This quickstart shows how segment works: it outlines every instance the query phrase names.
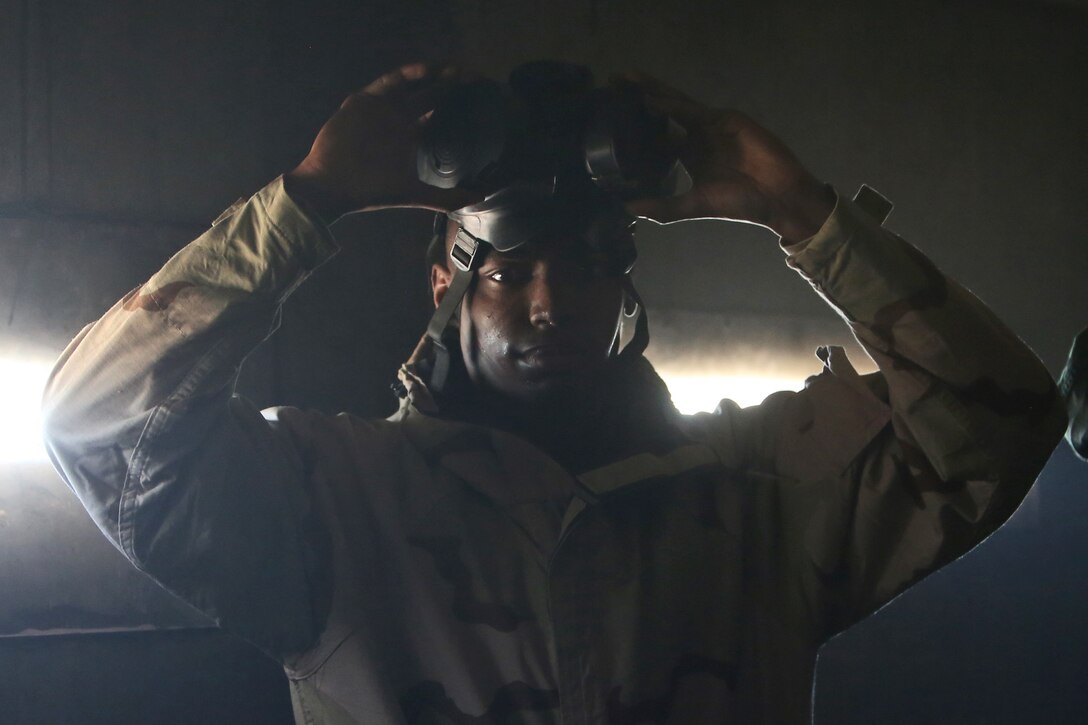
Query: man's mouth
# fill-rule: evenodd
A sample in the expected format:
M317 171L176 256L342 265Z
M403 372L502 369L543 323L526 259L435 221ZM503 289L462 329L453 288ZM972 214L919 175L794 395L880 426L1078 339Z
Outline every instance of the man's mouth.
M584 367L587 362L587 356L584 348L577 345L561 343L548 343L531 347L523 351L521 358L522 363L530 368L544 372L558 372L578 369Z

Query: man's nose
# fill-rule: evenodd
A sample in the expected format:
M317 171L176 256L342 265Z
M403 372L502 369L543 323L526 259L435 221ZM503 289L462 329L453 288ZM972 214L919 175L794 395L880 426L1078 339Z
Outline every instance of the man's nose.
M565 323L573 316L575 304L573 290L570 284L564 280L551 269L544 269L535 274L529 287L530 303L530 321L536 327L555 327Z

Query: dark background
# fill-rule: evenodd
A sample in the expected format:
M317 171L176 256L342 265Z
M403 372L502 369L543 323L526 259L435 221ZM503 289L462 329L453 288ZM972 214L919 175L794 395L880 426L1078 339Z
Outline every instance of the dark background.
M1088 2L943 1L810 3L704 0L677 2L286 1L210 2L0 0L0 357L53 358L73 335L202 230L226 206L296 164L342 96L398 63L423 57L455 57L465 65L498 76L523 59L550 57L586 62L603 79L612 71L641 67L711 104L741 107L780 135L817 174L849 193L866 181L897 202L890 225L991 305L1057 374L1072 336L1088 322ZM821 658L815 696L816 723L1078 723L1088 721L1088 525L1088 468L1062 447L1013 521L978 548L828 645ZM183 723L290 722L283 674L246 645L219 634L140 576L99 536L47 464L0 465L0 723ZM281 331L248 362L240 388L260 404L283 403L385 416L394 405L387 382L426 324L427 294L422 255L431 220L427 214L399 211L346 219L334 230L347 248L289 302ZM767 342L767 330L783 331L778 347L787 352L814 334L842 338L835 317L783 264L772 234L752 227L703 222L640 230L639 285L670 344L747 350ZM723 339L686 339L716 328Z

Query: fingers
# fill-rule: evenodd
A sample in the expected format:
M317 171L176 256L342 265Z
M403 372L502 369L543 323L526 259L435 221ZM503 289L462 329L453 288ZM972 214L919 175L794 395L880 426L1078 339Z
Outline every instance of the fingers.
M413 117L424 123L428 120L433 110L444 97L457 87L480 78L478 74L464 71L453 65L444 67L435 77L433 84L416 91L409 95L403 103L406 110Z
M396 98L399 106L412 118L422 120L433 109L440 99L456 85L476 77L464 72L454 65L442 65L424 62L416 62L401 67L382 75L361 89L349 95L341 106L349 105L363 97L375 97Z
M671 117L683 125L700 125L705 123L715 115L716 111L655 77L641 71L628 71L611 77L613 84L631 86L642 92L644 101L649 108Z
M441 78L435 84L412 93L403 100L403 108L414 118L423 120L423 116L428 116L442 98L447 94L457 85L456 81L450 78Z
M387 94L392 90L409 82L423 80L433 72L432 65L425 62L414 62L400 67L384 74L375 79L356 93L376 96Z
M612 76L612 80L640 87L645 93L660 97L669 97L693 103L697 102L679 90L667 84L663 81L647 73L640 71L628 71Z
M436 75L444 73L445 69L440 71L432 64L424 62L415 62L400 67L384 74L375 79L361 89L348 95L341 105L342 109L362 99L383 97L390 98L406 91L420 87L435 79Z
M467 76L456 66L448 63L444 64L433 62L419 61L402 66L380 76L355 93L374 96L385 95L399 89L408 89L416 87L420 83L445 81L450 82Z

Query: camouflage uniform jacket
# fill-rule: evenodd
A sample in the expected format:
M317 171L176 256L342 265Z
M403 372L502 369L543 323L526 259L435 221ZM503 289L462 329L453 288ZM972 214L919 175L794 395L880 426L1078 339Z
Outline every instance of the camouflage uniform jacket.
M401 411L387 422L283 408L263 415L231 392L242 359L274 326L279 307L293 288L336 250L331 236L292 201L278 181L230 209L215 225L78 336L59 361L44 396L48 443L54 462L103 532L137 567L226 627L278 657L288 673L297 720L308 723L795 723L807 721L816 651L822 642L982 540L1014 511L1064 430L1064 415L1051 378L1032 353L971 294L939 273L921 254L843 200L816 237L788 248L788 261L836 308L880 366L881 373L859 377L838 350L825 351L826 369L798 393L780 393L751 409L724 402L717 413L676 418L682 441L671 449L646 451L576 477L535 447L507 433L434 416L429 398L407 369L401 373L412 389Z

